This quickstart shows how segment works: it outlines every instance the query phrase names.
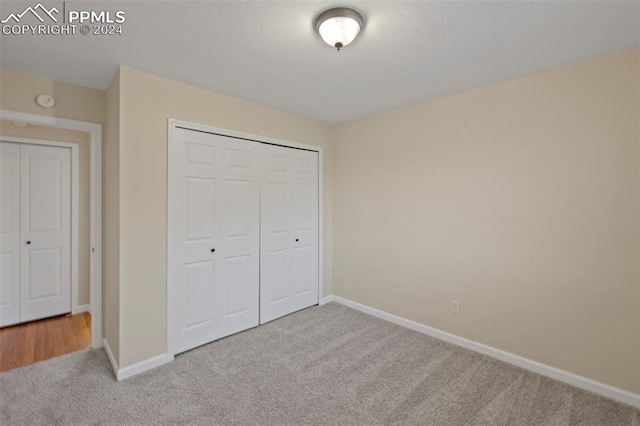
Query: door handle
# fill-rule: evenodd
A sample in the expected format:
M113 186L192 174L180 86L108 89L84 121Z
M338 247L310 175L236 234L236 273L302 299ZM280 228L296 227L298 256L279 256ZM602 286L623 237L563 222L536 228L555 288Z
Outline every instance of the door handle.
M297 238L294 240L297 242L300 240Z
M215 248L212 248L210 251L213 253L214 251L215 253Z
M29 245L31 244L31 241L26 241L26 244Z

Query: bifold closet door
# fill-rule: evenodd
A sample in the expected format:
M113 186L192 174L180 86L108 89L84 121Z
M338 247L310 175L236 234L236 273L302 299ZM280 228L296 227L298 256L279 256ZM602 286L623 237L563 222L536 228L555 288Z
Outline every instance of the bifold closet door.
M1 142L0 229L0 326L30 321L71 312L71 148Z
M261 212L261 251L260 320L261 324L318 303L318 287L319 283L318 258L319 230L318 215L318 152L309 151L270 145L264 145L262 159Z
M201 132L177 128L174 134L172 149L175 167L171 184L174 195L172 241L172 293L169 302L175 305L175 317L172 321L175 353L179 353L259 324L259 234L260 160L257 143Z

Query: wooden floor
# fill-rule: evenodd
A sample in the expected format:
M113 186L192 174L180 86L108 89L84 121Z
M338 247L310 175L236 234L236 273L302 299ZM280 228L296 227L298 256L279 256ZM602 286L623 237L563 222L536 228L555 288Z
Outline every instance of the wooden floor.
M74 315L69 315L51 318L13 326L0 329L0 372L23 366L90 347L91 343L91 317L89 313L81 313Z

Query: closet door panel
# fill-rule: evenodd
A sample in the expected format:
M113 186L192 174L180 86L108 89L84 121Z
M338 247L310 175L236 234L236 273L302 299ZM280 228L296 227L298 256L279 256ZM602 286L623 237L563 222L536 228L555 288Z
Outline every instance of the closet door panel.
M0 142L0 327L11 325L20 322L20 215L20 145L16 143Z
M318 190L317 153L282 147L265 145L263 159L261 212L261 324L318 303L318 235L318 223L317 202Z
M67 148L22 144L21 149L21 300L20 316L22 322L63 314L71 311L71 149Z
M255 143L237 140L208 133L177 129L172 154L176 160L171 184L175 197L173 209L174 225L172 232L174 259L169 260L173 266L173 285L169 303L174 303L176 315L171 324L176 354L258 324L259 260L259 184Z
M287 182L287 175L283 176L278 173L263 181L263 192L261 213L262 229L262 239L263 249L261 253L264 272L261 276L261 286L264 290L262 298L262 317L272 319L283 314L288 310L287 302L290 296L290 279L289 275L290 253L290 234L289 230L290 204L289 184ZM286 161L285 157L283 166L286 171Z
M173 294L168 295L170 303L174 304L176 315L171 325L176 339L175 352L179 353L216 339L218 335L218 313L215 304L219 282L219 261L210 250L219 245L220 225L219 211L220 183L219 159L222 154L222 147L204 134L179 129L176 133L177 138L172 155L176 158L174 176L170 185L174 186L173 191L175 195L173 240L175 245L174 258L168 260L174 263Z
M308 245L305 246L295 247L293 251L294 284L294 297L301 297L317 289L312 273L309 272L313 270L314 264L313 259L315 252L312 246Z
M184 302L187 307L184 326L184 330L192 330L199 327L205 327L214 323L215 311L211 302L215 296L215 276L216 266L214 260L205 260L185 264L184 272L185 298Z
M224 281L225 285L223 289L224 315L225 319L227 319L251 312L253 296L250 294L254 289L252 285L253 278L251 273L252 265L252 255L239 255L237 256L228 256L224 259L225 277Z
M292 307L294 311L311 306L319 302L318 289L319 284L318 280L319 276L318 263L319 254L318 249L319 244L318 183L318 153L299 150L292 150L291 156L293 164L293 169L291 178L293 189L293 198L294 210L292 226L294 235L293 261L294 277L294 289L292 299Z
M264 264L264 273L262 277L261 285L265 287L265 306L263 306L265 313L269 310L278 309L273 307L275 304L283 304L289 299L289 260L290 254L288 249L278 249L274 250L269 250L263 260ZM288 305L283 311L284 312L288 309Z
M292 243L291 220L293 214L292 195L290 181L291 170L292 166L288 151L276 146L263 145L263 156L261 194L261 236L260 313L260 323L262 324L287 314L291 312L291 299L293 291L292 262Z
M259 319L259 246L260 184L259 143L216 136L227 141L224 153L224 185L223 192L225 197L221 207L222 236L221 249L221 279L219 303L221 330L221 337L229 335L258 325Z

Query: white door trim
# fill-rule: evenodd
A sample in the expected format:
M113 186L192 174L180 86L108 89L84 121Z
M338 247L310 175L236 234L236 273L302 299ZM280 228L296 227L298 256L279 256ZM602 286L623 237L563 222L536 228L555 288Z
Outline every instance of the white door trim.
M19 112L7 110L0 110L0 119L14 121L20 121L32 124L81 131L89 133L91 146L90 159L91 163L90 192L90 216L91 230L90 243L92 252L90 256L90 299L92 319L91 323L92 347L97 348L103 346L102 331L102 204L102 128L101 124ZM75 306L79 313L81 307Z
M321 301L323 297L323 151L322 147L293 142L246 133L210 126L173 119L168 119L168 152L172 153L174 142L174 131L176 127L216 134L229 137L250 140L260 143L274 144L286 147L302 149L318 152L318 186L318 223L319 227L318 244L318 300ZM172 293L173 279L173 271L171 259L173 258L173 238L172 207L175 196L172 192L172 180L176 159L169 154L167 164L167 295L167 347L166 354L168 361L172 361L175 353L173 338L171 331L172 320L175 314L168 295Z
M78 259L79 233L79 227L78 218L79 212L78 208L79 188L79 145L65 142L26 138L5 136L0 135L0 141L16 143L58 147L71 148L71 304L72 314L79 313L80 311L78 300L78 270L79 266Z

